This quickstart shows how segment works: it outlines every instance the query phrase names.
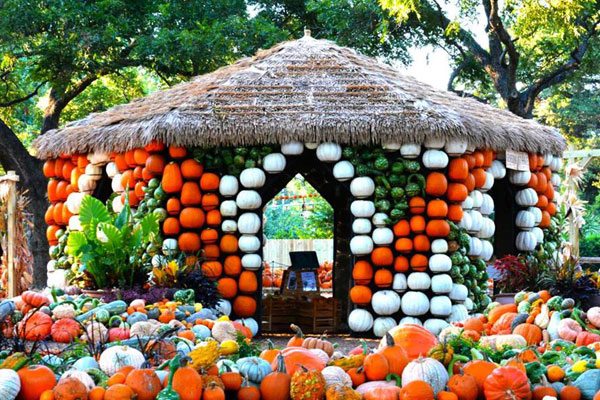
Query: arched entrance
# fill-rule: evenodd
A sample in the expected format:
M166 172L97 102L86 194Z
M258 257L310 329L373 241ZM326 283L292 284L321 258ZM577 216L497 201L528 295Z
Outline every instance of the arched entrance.
M352 258L349 247L349 242L352 236L350 205L352 198L348 186L335 179L332 170L334 165L329 165L318 160L314 152L308 152L295 156L287 156L286 168L278 173L268 175L265 184L259 191L262 198L267 202L278 194L296 175L300 174L333 208L333 270L332 295L339 302L341 312L337 329L343 331L348 308L348 293L351 283L351 272ZM261 286L259 291L262 291L262 280L259 280ZM261 211L261 221L263 216Z

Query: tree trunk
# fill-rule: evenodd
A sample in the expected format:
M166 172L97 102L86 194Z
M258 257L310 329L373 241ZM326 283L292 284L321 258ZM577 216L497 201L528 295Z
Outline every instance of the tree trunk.
M30 201L29 210L32 216L33 229L29 242L29 246L34 259L33 272L33 286L38 288L45 287L47 274L46 267L48 257L46 234L46 226L44 217L48 204L46 197L47 182L42 171L42 162L29 154L29 153L12 130L0 119L0 163L5 170L14 170L20 177L19 186L20 190L28 190L28 197Z

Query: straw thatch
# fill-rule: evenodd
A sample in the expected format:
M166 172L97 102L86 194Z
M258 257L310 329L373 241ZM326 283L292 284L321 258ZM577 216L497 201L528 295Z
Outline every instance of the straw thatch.
M565 141L556 130L470 99L461 98L449 92L438 90L400 73L391 67L325 40L316 40L307 35L301 39L283 43L249 58L165 90L69 124L64 128L48 132L35 142L40 159L54 157L62 153L76 153L122 151L142 146L153 140L184 146L248 145L292 141L314 142L333 141L345 144L363 144L397 142L421 142L428 135L467 138L478 147L559 153L565 148Z

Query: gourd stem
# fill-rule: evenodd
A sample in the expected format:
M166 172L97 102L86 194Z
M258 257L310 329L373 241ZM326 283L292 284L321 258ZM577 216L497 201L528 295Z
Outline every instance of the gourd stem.
M468 362L470 360L468 357L461 355L454 354L447 368L448 374L449 376L453 376L453 372L454 364L458 361Z
M386 381L391 383L392 379L395 380L396 385L397 387L401 387L401 377L394 373L389 373L386 377Z
M361 340L360 342L363 349L363 353L362 354L366 356L368 353L368 348L367 344L365 340Z

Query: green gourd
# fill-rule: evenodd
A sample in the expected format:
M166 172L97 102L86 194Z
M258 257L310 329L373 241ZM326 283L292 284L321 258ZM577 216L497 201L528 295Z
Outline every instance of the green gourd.
M172 386L174 374L180 366L180 356L178 353L169 363L169 369L170 373L169 374L168 383L166 387L157 394L156 400L180 400L179 394L174 390Z

